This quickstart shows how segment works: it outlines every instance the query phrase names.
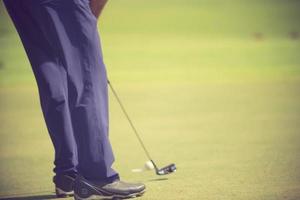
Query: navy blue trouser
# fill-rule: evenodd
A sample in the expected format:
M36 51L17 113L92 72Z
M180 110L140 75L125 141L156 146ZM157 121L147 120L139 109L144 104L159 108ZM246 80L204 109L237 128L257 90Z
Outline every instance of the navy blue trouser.
M5 0L4 2L18 32L32 67L38 86L41 105L46 124L55 149L54 171L57 175L61 174L78 173L90 180L108 181L118 178L118 174L111 168L114 158L108 135L108 98L106 70L103 61L97 25L97 20L90 10L89 0Z

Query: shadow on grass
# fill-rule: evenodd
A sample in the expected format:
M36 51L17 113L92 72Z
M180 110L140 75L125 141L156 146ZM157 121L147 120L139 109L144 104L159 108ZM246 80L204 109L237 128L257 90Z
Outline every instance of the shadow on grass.
M148 182L152 182L161 181L165 181L169 179L167 178L155 178L157 179L152 179L145 181Z
M51 194L37 195L32 194L30 195L18 196L12 197L14 196L6 197L0 197L0 200L42 200L53 199L57 198L55 194Z

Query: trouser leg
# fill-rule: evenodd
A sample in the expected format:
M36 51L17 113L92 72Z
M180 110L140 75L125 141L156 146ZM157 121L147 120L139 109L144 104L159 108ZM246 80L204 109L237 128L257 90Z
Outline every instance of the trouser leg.
M88 0L65 0L63 1L50 1L36 6L42 17L41 25L49 35L49 39L57 51L64 66L67 70L69 102L70 110L74 133L77 142L78 152L78 172L88 179L93 180L102 180L118 177L117 173L111 168L114 158L108 135L108 99L106 70L103 61L96 19L91 12ZM43 27L42 22L48 25Z
M73 134L73 130L68 102L67 73L65 69L61 64L54 50L47 39L29 10L23 5L24 1L22 0L8 0L4 2L11 17L19 34L31 64L38 86L41 106L46 124L55 149L55 165L54 172L57 174L67 174L76 172L77 159L76 144Z

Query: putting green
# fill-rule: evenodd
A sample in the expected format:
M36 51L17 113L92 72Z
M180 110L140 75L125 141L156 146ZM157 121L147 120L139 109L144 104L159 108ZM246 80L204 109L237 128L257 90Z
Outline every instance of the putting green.
M300 199L300 114L300 58L300 40L295 33L300 32L299 19L300 1L256 0L252 1L240 0L186 0L144 1L136 0L126 1L116 0L109 3L99 23L105 60L110 78L118 92L150 152L159 166L175 162L178 168L177 173L164 177L156 177L153 172L132 173L131 169L142 167L147 160L113 96L110 97L110 135L116 158L115 166L124 180L144 182L147 186L147 193L139 199L149 200L198 199L214 200L219 199L262 200ZM51 199L53 194L52 176L53 148L47 133L39 106L37 91L31 70L19 41L0 3L1 19L0 58L0 198L9 196L13 199L25 199L31 196L38 196L31 199Z

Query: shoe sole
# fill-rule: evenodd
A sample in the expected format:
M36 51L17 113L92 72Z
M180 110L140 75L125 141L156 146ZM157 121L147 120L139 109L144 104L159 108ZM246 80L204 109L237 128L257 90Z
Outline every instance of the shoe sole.
M70 197L74 196L74 191L67 192L59 188L56 188L55 190L57 198L63 198Z
M74 199L77 200L105 200L122 199L126 199L138 197L142 196L145 192L146 191L142 191L142 192L135 193L128 195L118 195L106 196L96 195L92 195L88 197L84 198L77 196L79 195L74 194Z

